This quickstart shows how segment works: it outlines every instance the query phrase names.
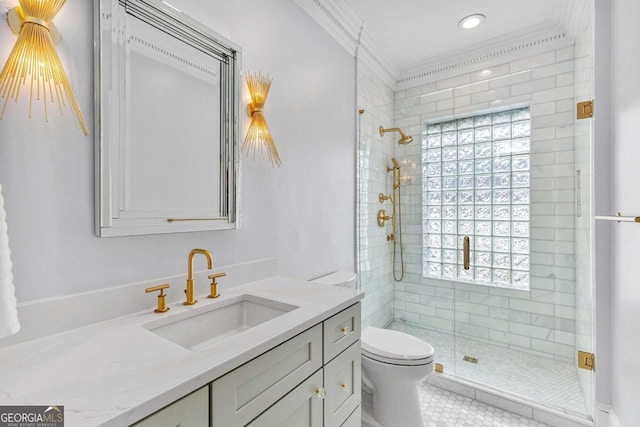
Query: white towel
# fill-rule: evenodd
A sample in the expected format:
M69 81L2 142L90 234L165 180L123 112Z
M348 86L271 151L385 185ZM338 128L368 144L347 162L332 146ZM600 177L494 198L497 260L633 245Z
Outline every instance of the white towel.
M12 266L10 255L6 218L6 213L4 209L4 201L2 195L2 188L0 184L0 338L15 334L20 328L17 312L17 301L15 297L15 291L13 283Z

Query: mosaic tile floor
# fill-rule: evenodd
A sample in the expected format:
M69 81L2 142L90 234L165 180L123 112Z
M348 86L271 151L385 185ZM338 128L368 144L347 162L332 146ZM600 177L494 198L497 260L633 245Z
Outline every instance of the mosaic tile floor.
M409 333L430 343L436 350L436 362L443 364L445 371L463 379L475 382L543 404L550 405L582 414L587 414L584 398L581 391L576 371L572 363L552 360L522 352L460 337L454 340L454 335L423 329L394 321L388 328ZM479 359L477 364L462 361L465 354Z
M420 387L420 396L424 427L549 427L548 425L526 418L454 393L450 392L425 383ZM373 421L370 415L372 409L363 400L363 416L362 427L383 427ZM405 427L416 427L414 426L401 426Z
M463 396L452 393L425 383L421 386L420 395L424 423L424 427L543 427L547 427L547 425L494 407Z

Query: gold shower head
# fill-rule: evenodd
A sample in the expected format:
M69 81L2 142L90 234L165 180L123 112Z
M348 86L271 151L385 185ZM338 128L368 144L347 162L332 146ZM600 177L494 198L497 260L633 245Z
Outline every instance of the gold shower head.
M390 128L386 129L382 126L379 127L379 132L382 137L387 132L396 132L396 131L400 133L401 137L398 141L399 146L400 145L405 145L410 143L413 141L413 137L404 133L402 129L398 128Z

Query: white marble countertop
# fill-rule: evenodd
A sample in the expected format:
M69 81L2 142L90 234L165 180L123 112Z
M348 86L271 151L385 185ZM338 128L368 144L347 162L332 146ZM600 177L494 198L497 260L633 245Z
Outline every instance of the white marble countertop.
M283 277L275 277L227 289L218 299L213 300L200 296L198 304L190 307L172 303L170 312L160 314L149 312L134 314L6 347L0 349L0 405L64 405L66 427L126 426L139 420L212 381L233 369L362 299L363 293L341 287L321 285ZM219 344L197 351L190 350L163 338L146 329L143 325L165 316L170 317L211 304L218 304L239 294L250 294L294 305L300 307L229 338Z

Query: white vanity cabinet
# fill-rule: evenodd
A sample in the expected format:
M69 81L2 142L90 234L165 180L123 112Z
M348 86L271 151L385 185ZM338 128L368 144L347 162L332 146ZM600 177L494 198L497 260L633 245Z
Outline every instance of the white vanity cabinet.
M209 409L208 405L209 395L209 386L205 386L173 403L132 426L137 427L202 427L209 425Z
M360 302L350 307L299 334L217 379L205 387L170 405L138 423L136 427L158 426L205 427L360 427L361 380L360 337ZM201 417L191 422L191 412Z
M225 375L211 384L211 405L212 427L242 427L246 426L285 427L342 427L353 412L360 407L361 393L360 324L361 307L357 303Z

